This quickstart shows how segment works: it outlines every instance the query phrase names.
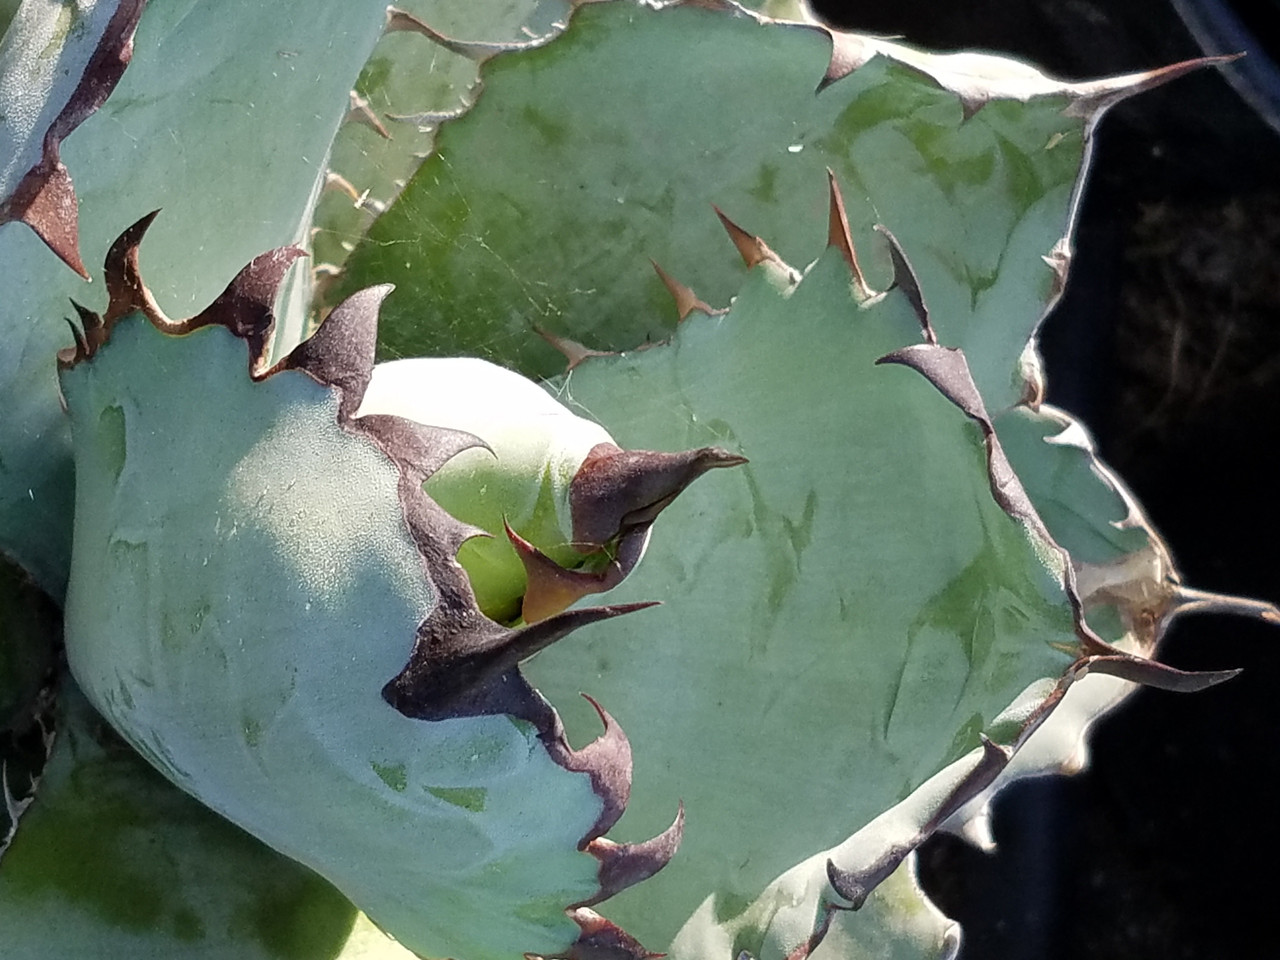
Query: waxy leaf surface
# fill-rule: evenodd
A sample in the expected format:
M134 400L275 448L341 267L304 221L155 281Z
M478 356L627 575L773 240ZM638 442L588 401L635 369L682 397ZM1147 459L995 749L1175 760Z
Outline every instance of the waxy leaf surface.
M1062 555L996 504L981 435L973 423L918 373L875 360L920 339L920 324L906 296L896 290L860 308L841 255L830 250L792 292L777 290L763 266L751 275L726 316L691 315L670 343L614 358L591 358L567 377L562 396L608 425L620 440L657 447L717 443L751 459L712 490L690 490L667 519L687 532L678 545L655 544L620 596L663 596L666 605L647 614L643 633L621 620L598 638L573 639L531 661L529 677L559 704L585 671L627 729L640 759L647 743L667 745L662 761L639 762L627 828L644 830L674 796L683 797L690 821L681 853L665 873L616 899L610 913L645 943L667 944L691 910L711 896L717 918L733 918L785 869L836 845L978 747L980 732L1007 744L1074 658L1076 625L1062 579ZM946 797L945 791L921 807L922 825Z
M132 61L111 97L62 144L61 159L73 176L79 204L79 242L86 262L97 262L120 231L150 210L163 207L166 213L147 252L148 282L164 309L180 314L208 301L224 280L260 251L304 238L330 143L347 110L348 91L383 28L384 4L362 0L289 7L269 3L182 0L149 4L137 29ZM72 482L67 424L58 398L54 354L73 342L65 323L69 296L96 307L106 300L100 284L88 287L20 224L0 227L0 395L7 413L0 421L0 548L30 571L52 596L60 597L65 587L70 547ZM286 336L301 337L305 305L294 309Z
M426 722L408 718L383 699L382 688L406 666L417 628L437 601L406 521L398 467L371 442L339 427L339 395L301 370L284 370L256 383L248 378L246 344L220 325L169 337L135 313L117 323L107 343L63 376L77 448L76 548L67 607L68 652L72 669L95 705L164 775L271 846L322 874L410 949L432 955L496 957L528 950L550 954L566 951L578 933L564 909L597 893L597 862L577 848L602 811L589 777L556 764L533 726L501 715Z
M967 349L977 383L995 410L1021 395L1018 356L1056 291L1054 271L1044 261L1067 234L1093 118L1098 90L1056 82L1025 66L991 57L952 58L928 55L879 41L688 4L659 9L626 2L586 4L575 11L566 34L541 48L495 56L482 69L483 88L472 111L438 131L435 151L350 259L343 290L391 280L399 287L388 303L382 346L388 355L476 353L545 376L557 371L558 357L529 333L534 325L602 349L624 349L668 335L675 318L662 284L647 267L651 257L713 305L722 306L737 287L735 259L704 210L713 202L764 236L786 261L803 265L819 255L827 217L823 170L830 166L844 185L855 243L869 248L873 222L889 225L910 251L944 341ZM853 55L867 62L818 90L829 72L843 73Z
M265 960L331 958L335 960L411 960L412 955L379 932L331 886L304 867L272 851L164 780L97 715L68 678L63 681L55 744L38 796L22 820L19 835L0 863L0 919L6 960L42 960L49 957L137 958L141 960Z

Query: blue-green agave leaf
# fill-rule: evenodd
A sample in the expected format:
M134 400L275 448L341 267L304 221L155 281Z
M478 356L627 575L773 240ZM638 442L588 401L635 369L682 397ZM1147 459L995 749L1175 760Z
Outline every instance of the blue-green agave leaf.
M586 358L565 380L560 393L633 445L718 443L751 459L713 491L695 489L671 509L686 534L679 546L656 543L635 576L616 591L665 597L642 637L626 620L611 625L607 640L584 637L543 653L527 670L539 689L563 704L573 664L593 663L594 681L644 757L644 743L666 745L663 762L641 770L629 807L642 829L656 817L663 796L682 795L690 822L681 855L662 876L617 898L610 913L641 939L693 958L711 937L774 958L817 949L833 923L850 944L878 942L885 928L921 908L853 915L919 842L987 790L1077 680L1091 671L1109 671L1175 688L1193 688L1225 676L1189 677L1107 646L1084 622L1069 556L1054 541L1005 455L962 351L942 345L922 307L930 295L894 242L895 284L886 294L871 294L854 270L852 245L834 217L830 249L800 280L760 241L739 230L734 237L756 267L726 315L691 314L669 342L623 355ZM913 948L945 954L955 936L931 921ZM819 867L829 853L828 885Z
M376 45L355 84L349 121L339 130L331 152L325 190L315 210L313 244L318 280L328 283L368 227L393 200L433 146L435 131L443 119L463 113L474 99L481 62L503 50L544 42L564 29L570 8L569 0L474 0L462 4L447 0L413 0L388 7L386 32Z
M74 174L81 249L103 252L123 228L151 209L167 209L150 257L149 286L166 309L185 314L214 295L218 283L262 250L304 238L332 139L347 112L348 92L383 28L385 4L364 0L295 6L214 0L181 0L148 5L134 33L132 61L109 99L60 145L59 160ZM71 453L51 356L74 341L64 322L70 296L100 307L107 299L100 286L88 288L25 229L0 228L0 397L7 412L0 425L0 548L30 571L51 595L60 598L65 588L71 532ZM45 30L64 30L69 53L86 44L110 10L137 10L134 2L118 4L31 4ZM295 343L304 327L307 275L302 273L288 325ZM117 30L115 46L105 50L121 63L127 50L127 36ZM74 208L57 212L64 228ZM5 95L24 86L20 75Z
M679 280L696 265L698 295L722 306L737 287L731 253L717 254L716 225L698 212L712 202L755 226L786 261L804 265L818 256L827 211L821 173L831 167L846 187L854 240L865 246L876 221L889 225L910 250L944 340L966 349L976 380L994 411L1015 402L1025 390L1020 354L1060 288L1070 255L1070 228L1094 124L1108 104L1189 67L1079 85L1058 81L1014 61L980 54L934 55L866 36L835 32L817 24L773 21L730 3L645 4L621 1L578 5L565 34L550 44L495 55L482 66L483 87L472 110L439 130L435 150L352 255L339 291L391 280L398 288L388 301L382 348L388 356L478 354L542 376L555 373L559 359L530 332L534 326L598 349L625 349L669 334L677 317L646 261L650 257Z
M0 861L0 923L6 960L43 960L50 957L138 958L142 960L302 960L408 960L413 955L375 929L339 892L306 868L274 852L165 781L95 713L69 679L65 679L52 723L56 726L52 752L37 795L23 816L21 828Z
M29 0L21 8L0 42L0 225L15 221L27 223L62 261L87 279L78 248L77 201L70 174L58 155L62 140L102 104L121 76L132 54L132 38L145 0L88 0L75 4Z
M471 435L383 415L355 416L372 375L377 308L387 288L362 291L337 308L315 334L275 364L269 360L275 296L296 249L259 256L203 313L177 322L162 314L136 272L143 220L114 246L106 271L113 299L104 315L85 310L79 346L60 357L78 467L75 545L66 609L67 660L92 703L165 776L277 850L318 871L408 948L426 955L472 957L568 953L579 938L629 940L587 907L661 869L679 844L681 819L647 843L617 844L602 837L624 810L632 778L629 741L600 707L604 735L574 751L554 709L522 678L518 663L577 627L647 606L645 602L569 611L514 630L483 617L454 553L477 530L449 516L423 492L422 484L443 462L480 442Z
M1273 604L1197 590L1185 584L1174 563L1169 549L1127 487L1098 457L1086 428L1065 412L1044 404L1034 408L1024 405L1003 412L995 421L1002 445L1054 537L1071 555L1077 588L1093 629L1119 649L1144 656L1153 656L1163 635L1177 617L1202 612L1231 612L1280 624L1280 612ZM1136 689L1135 683L1115 676L1087 675L1073 684L1053 713L1028 740L989 789L968 804L945 826L985 848L993 846L989 824L989 804L996 793L1014 779L1056 773L1076 773L1088 764L1088 735L1094 723Z
M142 0L90 0L74 4L27 0L0 42L0 225L23 221L36 236L20 236L13 228L0 232L0 258L6 283L0 290L0 395L7 413L0 428L0 553L17 561L53 596L62 596L70 548L71 463L48 356L67 335L52 318L44 327L33 327L32 316L18 304L41 280L24 274L22 266L5 253L11 244L23 248L43 267L42 275L65 289L65 269L47 257L49 251L79 275L87 277L79 251L78 198L61 154L62 140L99 107L118 81L131 56L133 35L143 4Z

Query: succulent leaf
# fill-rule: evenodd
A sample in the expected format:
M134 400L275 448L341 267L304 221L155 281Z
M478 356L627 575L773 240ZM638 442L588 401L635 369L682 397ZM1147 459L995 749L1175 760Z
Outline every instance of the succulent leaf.
M107 256L105 309L75 305L81 326L57 327L68 279L24 230L0 232L0 261L22 273L24 289L1 306L0 396L19 416L0 425L0 544L56 596L66 576L71 464L50 361L58 346L76 451L75 544L67 609L68 661L96 707L164 775L281 852L320 872L413 950L432 956L650 957L641 940L681 957L954 957L958 931L920 895L910 867L914 846L942 827L978 837L989 796L1011 778L1078 766L1087 725L1137 683L1193 691L1234 673L1186 674L1148 659L1173 616L1224 606L1280 621L1274 606L1199 593L1182 585L1162 541L1067 419L1042 405L1033 334L1068 273L1074 212L1094 122L1113 101L1195 66L1073 85L988 55L931 55L886 41L762 17L728 0L576 3L564 38L560 0L380 7L338 3L297 12L196 0L181 10L154 4L138 29L138 54L117 95L65 148L98 241L149 205L169 207L143 284L137 250L153 214L131 227ZM75 787L76 771L109 755L121 795L170 810L71 692L62 712L69 734L34 807L5 788L7 837L21 865L69 796L82 823L119 824ZM341 920L325 949L359 950L343 926L355 909L318 879L247 844L245 876L294 876L294 902L333 901ZM571 374L547 393L480 360L373 362L379 343L386 354L475 352L541 374L570 358ZM259 255L207 309L182 320L231 269L265 246L308 239L314 218L322 264L291 272L299 247ZM752 465L686 494L637 576L653 517L705 469L746 463ZM68 204L56 143L86 109L63 107L42 146L43 181ZM28 669L0 675L20 721L42 712ZM632 844L605 838L631 800L632 745L641 771L626 829L655 835ZM578 627L641 609L660 597L670 605L552 646ZM172 956L188 915L136 949ZM622 603L564 612L581 595L616 587ZM200 846L179 803L168 843ZM0 880L69 875L38 859ZM313 278L328 317L306 341ZM197 882L192 895L220 917L237 898L209 898ZM745 285L708 201L751 271ZM119 62L126 32L108 29L104 49ZM27 200L3 181L7 217ZM94 936L79 912L68 936Z
M359 416L395 415L425 425L455 430L474 438L473 449L459 451L431 473L425 489L452 516L490 535L466 541L458 552L482 611L492 620L536 622L558 613L583 596L609 590L631 571L643 553L655 516L698 475L713 467L737 465L741 459L711 448L679 454L620 450L601 426L571 413L532 381L482 360L417 358L376 365L360 405ZM313 341L325 336L332 317Z
M408 960L411 954L372 927L341 894L304 867L272 851L166 782L111 730L68 679L63 681L57 712L55 745L38 792L0 866L0 918L4 931L4 955L11 960L39 960L52 956L213 960L233 956L247 960L328 957L338 960Z
M313 250L322 280L329 283L369 225L394 199L431 149L436 129L445 118L465 112L474 98L480 62L504 48L541 42L562 30L570 8L569 0L473 0L461 4L447 0L407 0L388 7L385 33L373 50L352 91L352 109L333 142L325 191L315 209Z
M542 691L563 704L572 662L594 662L597 685L636 743L688 744L637 778L631 812L646 827L667 795L683 795L691 824L681 855L661 877L616 899L610 913L644 942L668 943L696 903L750 903L791 865L834 846L979 744L980 732L1009 744L1079 654L1077 617L1065 585L1064 558L1026 516L1011 515L993 496L984 436L922 377L874 365L877 359L922 337L919 317L907 294L896 290L859 305L844 255L832 249L791 292L774 288L765 265L753 272L725 317L690 316L668 346L584 362L569 375L565 393L631 443L674 445L720 443L752 458L706 495L694 487L671 509L686 534L678 550L659 543L617 594L662 596L668 604L646 616L657 624L641 638L625 620L612 625L606 644L586 637L542 654L527 670ZM1016 721L1005 710L1032 691L1037 694ZM872 846L865 868L886 852ZM786 783L783 805L772 788Z
M149 209L166 208L149 260L148 283L163 308L183 316L217 293L217 284L262 250L304 239L331 140L346 111L347 94L383 26L385 4L362 0L289 9L252 2L197 2L148 5L134 35L132 61L110 98L61 145L60 159L73 174L80 207L79 242L85 250L106 250L119 231ZM69 296L102 310L104 303L23 229L0 229L4 295L0 300L0 392L7 414L0 422L0 550L22 564L54 598L64 593L70 552L72 484L70 443L51 357L74 342L63 321ZM291 309L282 311L285 339L296 343L305 328L307 289L291 290ZM199 270L191 263L191 249L199 248Z
M644 268L650 257L675 277L697 264L697 294L711 304L724 304L737 285L732 257L720 254L714 221L697 214L710 202L753 224L787 262L804 264L817 257L828 208L820 174L830 167L846 187L854 240L866 247L873 223L886 223L910 250L945 342L964 348L993 411L1015 402L1024 390L1018 356L1061 287L1045 256L1064 274L1070 251L1070 225L1093 124L1106 105L1158 78L1143 75L1087 84L1065 84L1009 60L979 55L932 55L874 38L760 18L732 4L679 3L660 7L614 1L579 6L565 35L544 47L496 55L482 67L483 89L468 114L442 125L434 152L352 255L342 290L390 280L398 289L388 302L382 347L390 355L475 353L542 376L555 373L559 359L528 333L533 325L596 349L617 350L668 336L676 320L660 280Z
M93 704L168 778L275 848L327 877L409 948L422 953L483 957L526 951L555 955L569 951L581 929L565 908L591 904L661 868L680 840L680 819L650 844L612 844L601 837L623 812L630 786L630 749L618 726L598 707L606 733L579 751L571 748L555 711L520 675L518 664L578 626L647 606L642 603L569 611L514 632L482 616L454 553L475 531L447 514L422 491L429 474L476 438L383 414L354 417L371 377L374 325L384 288L357 295L335 309L315 337L275 364L268 362L276 289L295 254L282 250L259 257L204 312L181 322L162 316L136 274L137 247L148 218L123 236L108 257L108 287L117 295L101 319L86 311L85 347L62 357L63 383L77 448L76 546L66 607L68 662Z
M90 0L73 4L30 0L21 7L0 44L0 225L15 221L26 223L61 260L87 280L78 247L77 200L69 172L58 155L61 141L102 104L120 78L132 55L132 37L146 0Z

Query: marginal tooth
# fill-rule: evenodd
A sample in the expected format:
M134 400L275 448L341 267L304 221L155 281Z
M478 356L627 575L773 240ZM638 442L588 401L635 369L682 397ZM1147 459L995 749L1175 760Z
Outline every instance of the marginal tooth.
M601 891L574 907L588 907L597 904L634 885L652 877L667 865L678 850L682 838L685 815L682 801L672 825L654 838L638 843L620 844L601 837L590 842L585 850L600 861L598 877Z
M1174 592L1169 609L1164 614L1163 621L1165 625L1175 617L1185 614L1218 613L1255 617L1269 623L1280 625L1280 608L1270 602L1192 589L1179 584Z
M291 246L276 249L260 255L243 268L220 295L200 314L188 320L168 323L168 328L172 333L184 334L208 325L221 325L248 343L250 357L250 377L261 379L271 373L266 368L265 360L275 321L274 304L285 276L295 260L306 255L299 247Z
M103 341L102 333L103 328L100 316L72 299L71 303L80 318L79 326L69 318L66 319L74 340L74 347L60 349L57 354L57 362L60 369L68 369L92 356Z
M26 223L53 253L85 280L90 279L78 251L78 203L68 171L59 158L61 141L101 107L118 83L132 57L134 34L145 4L140 0L129 0L114 5L83 73L58 113L44 130L41 157L0 200L0 224L17 220ZM73 22L76 31L93 29L86 19Z
M712 206L744 262L748 268L753 268L761 264L771 262L780 264L784 263L781 259L760 237L752 235L734 222L717 206Z
M579 926L581 934L562 960L655 960L665 955L649 951L633 937L611 922L589 908L580 907L569 911L570 918ZM525 954L526 960L554 960L533 954Z
M976 764L954 787L915 835L891 846L874 862L859 870L844 870L828 859L827 870L829 882L838 895L847 900L854 910L860 909L871 892L898 868L906 857L941 827L944 822L966 804L984 792L1007 766L1013 751L996 743L980 733L982 755Z
M829 206L828 247L834 247L840 251L850 270L853 281L855 296L860 303L872 298L875 294L866 283L858 261L850 233L845 206L834 171L828 167Z
M534 625L527 626L513 632L500 649L493 651L497 663L512 663L512 668L576 630L589 624L660 605L656 600L570 610Z
M440 33L420 19L407 11L390 5L386 12L386 21L384 32L408 32L420 34L449 51L480 64L500 53L533 48L544 44L546 38L536 37L526 41L492 42L459 41Z
M391 139L390 133L370 105L368 100L354 90L350 90L349 95L349 108L343 122L356 123L365 126L374 131L384 139Z
M49 155L22 180L10 197L0 204L0 224L14 219L27 224L55 255L86 281L90 279L79 252L78 243L78 203L70 176L64 164L53 155Z
M960 94L960 101L962 108L962 122L967 122L981 110L989 101L989 97L976 96L969 94Z
M1071 261L1073 255L1067 238L1063 237L1054 246L1048 255L1043 255L1042 259L1052 271L1054 276L1050 291L1049 304L1056 303L1064 292Z
M926 836L933 833L941 824L963 806L983 792L1007 766L1013 755L1012 750L991 740L984 734L979 733L983 755L976 766L954 789L926 825Z
M873 58L878 53L876 39L862 35L841 31L832 31L823 29L831 39L832 51L827 69L817 88L818 93L854 72Z
M104 279L110 302L103 317L103 342L110 334L110 330L119 319L134 312L141 312L157 326L170 326L172 322L161 311L141 278L138 260L139 247L143 237L160 211L156 210L144 216L124 231L111 246L104 261Z
M335 190L346 195L358 206L361 198L361 192L343 176L331 170L325 171L323 190Z
M94 338L100 338L103 325L101 317L95 312L87 308L72 299L71 302L79 317L86 338L91 344ZM77 335L77 340L81 339Z
M526 572L526 590L522 603L522 619L528 624L540 622L563 611L583 597L608 591L618 585L638 562L640 551L628 551L628 563L625 568L621 562L611 562L599 572L588 572L566 569L547 556L513 530L504 520L505 531ZM647 539L647 527L640 535L642 539Z
M585 346L576 341L553 334L541 328L535 326L534 331L565 357L567 361L566 371L571 371L581 363L592 357L606 357L619 355L612 352L596 350Z
M889 245L894 274L892 286L901 290L915 311L921 324L926 344L936 345L938 341L930 322L929 312L924 300L918 279L910 262L896 237L883 224L875 224L874 229L885 237Z
M1234 678L1243 671L1237 669L1218 671L1183 671L1154 660L1119 652L1112 655L1091 656L1085 659L1077 669L1077 677L1094 673L1108 675L1146 686L1174 692L1197 692Z
M74 341L74 346L58 350L56 356L57 364L59 369L68 369L87 358L88 354L87 346L80 328L69 318L64 318L70 328Z
M338 388L341 392L340 413L346 420L354 417L369 383L375 360L378 319L381 303L394 288L392 284L382 284L363 289L351 295L332 310L313 335L296 347L279 365L284 368L304 370L320 383Z
M730 467L747 463L746 458L719 448L708 447L676 453L623 450L612 444L602 443L591 449L570 484L570 504L575 546L586 552L607 544L631 529L649 523L696 479L711 469Z
M411 420L391 415L377 414L362 415L357 411L351 427L371 437L414 483L420 485L445 463L465 450L478 448L493 453L492 449L483 439L464 431L423 425ZM457 523L464 532L458 543L477 536L491 536L488 532L470 525Z
M557 763L572 772L584 772L590 775L593 792L603 800L603 808L595 823L579 843L580 849L587 849L591 842L603 836L621 818L629 800L632 781L632 753L629 741L622 729L600 704L587 694L581 694L596 711L604 727L603 734L579 750L568 750L556 758Z
M1019 374L1023 384L1020 402L1033 411L1038 411L1043 403L1046 391L1043 364L1036 339L1032 338L1027 344L1019 358L1018 364Z
M1245 54L1238 53L1229 55L1207 57L1184 61L1144 72L1072 85L1073 102L1064 112L1068 117L1093 117L1119 102L1137 94L1154 88L1186 74L1205 67L1231 63Z
M518 674L519 663L585 625L652 607L656 603L631 603L571 610L518 630L507 629L479 615L465 574L457 563L455 577L446 583L439 560L432 561L439 594L438 603L419 628L411 658L403 671L383 688L384 699L407 716L418 719L435 720L506 713L538 724L541 731L549 708ZM421 551L439 553L439 543L422 540L422 535L430 537L439 525L414 524L411 517L411 532Z
M806 939L795 946L786 956L783 960L808 960L825 939L830 930L834 918L837 913L849 911L850 907L827 901L823 905L821 918L812 929L810 934ZM750 952L743 950L737 954L736 960L758 960Z
M671 295L677 306L678 319L683 322L690 314L696 310L712 316L716 311L699 298L691 289L673 278L655 261L651 259L650 262L658 276Z
M439 111L425 111L412 114L387 114L387 119L394 122L414 124L423 132L428 132L442 123L459 118L470 110L471 104L468 102L453 110ZM414 159L425 159L429 154L415 154Z

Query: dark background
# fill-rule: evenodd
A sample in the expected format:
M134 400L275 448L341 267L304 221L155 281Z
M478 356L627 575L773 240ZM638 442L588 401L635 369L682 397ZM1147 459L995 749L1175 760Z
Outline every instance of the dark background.
M1129 482L1172 547L1186 581L1196 587L1280 600L1280 518L1273 463L1280 416L1280 137L1262 118L1269 109L1280 117L1279 43L1263 17L1280 22L1280 0L1184 0L1203 23L1235 18L1238 33L1218 36L1219 50L1249 49L1234 70L1260 114L1215 70L1206 70L1120 105L1102 122L1067 295L1043 331L1050 401L1081 415L1092 428L1104 457ZM1017 783L997 801L994 830L1000 850L989 857L952 838L937 837L921 851L921 878L938 904L965 926L962 960L1127 960L1280 956L1276 924L1280 843L1279 629L1236 618L1184 617L1164 639L1160 659L1186 669L1246 668L1242 677L1196 696L1142 690L1096 729L1090 769L1081 776ZM1013 53L1060 77L1078 79L1142 70L1202 55L1203 50L1169 0L907 0L891 4L816 0L818 12L847 27L938 49L975 48Z

